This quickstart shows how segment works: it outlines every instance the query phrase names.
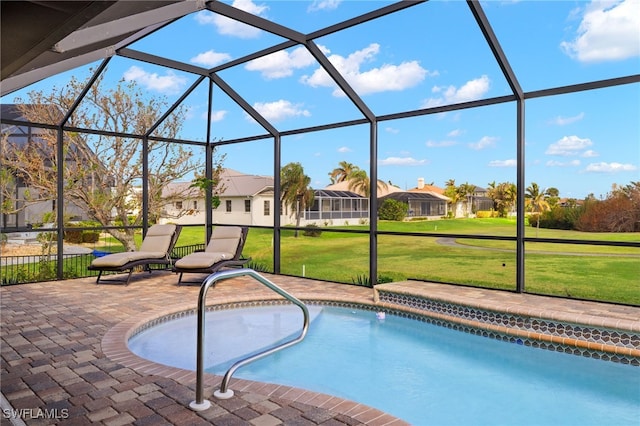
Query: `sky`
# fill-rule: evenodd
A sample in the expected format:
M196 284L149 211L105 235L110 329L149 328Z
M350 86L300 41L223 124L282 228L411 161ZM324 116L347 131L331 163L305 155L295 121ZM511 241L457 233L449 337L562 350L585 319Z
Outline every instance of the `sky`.
M475 22L466 2L434 0L313 41L376 116L509 95L511 90ZM524 93L640 73L640 0L609 0L599 2L577 1L481 1L482 6ZM525 101L525 184L535 182L542 188L557 187L561 197L605 196L614 183L623 185L640 180L640 83ZM512 102L492 106L378 122L378 178L407 190L416 187L419 178L443 188L447 180L485 187L491 182L516 182L516 105ZM219 72L221 77L280 132L365 118L303 46L298 46ZM285 41L280 37L202 10L183 18L128 47L208 69ZM369 171L369 124L282 137L282 163L301 162L315 189L329 185L329 173L343 160ZM341 0L288 1L234 0L228 4L306 34L385 6L392 2ZM205 140L207 114L212 115L212 136L218 141L268 134L217 87L213 93L213 111L207 111L208 85L203 83L183 101L189 112L182 133L184 139ZM174 101L195 81L196 76L115 56L107 68L107 81L134 80L150 94ZM274 175L273 138L224 146L225 166L249 174ZM59 75L2 98L4 104L32 89L64 85L71 75L86 78L89 66Z

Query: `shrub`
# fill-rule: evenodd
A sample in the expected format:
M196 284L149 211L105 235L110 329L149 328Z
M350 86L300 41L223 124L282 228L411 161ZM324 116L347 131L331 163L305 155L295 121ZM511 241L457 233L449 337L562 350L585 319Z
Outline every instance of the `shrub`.
M316 224L309 224L303 232L303 235L306 236L313 237L317 237L321 236L322 232ZM311 229L308 228L313 228Z
M378 217L380 220L384 220L403 221L406 217L408 213L409 208L408 204L394 199L389 198L384 200L381 204L378 209Z
M69 229L69 227L67 227L65 231L64 238L67 242L77 244L82 243L82 236L83 232L81 230Z
M374 287L368 275L358 275L354 278L352 278L352 284L368 287ZM378 275L377 284L388 283L393 282L393 278L388 276L382 275Z
M257 272L262 272L269 273L273 272L271 267L261 262L249 261L246 266L247 268L252 269Z
M583 213L576 222L575 226L577 230L591 232L634 232L640 221L640 205L636 205L633 199L628 197L618 195L612 196L603 201L595 200L591 200L585 203Z
M491 218L498 217L498 212L496 211L491 210L489 211L477 211L476 213L476 217L479 218Z
M575 229L575 225L582 213L582 208L577 208L556 206L552 210L539 214L528 216L529 225L533 227L538 227L538 220L540 223L539 228L570 230Z
M85 243L94 243L98 242L100 235L100 233L96 231L88 231L88 230L82 232L82 242Z

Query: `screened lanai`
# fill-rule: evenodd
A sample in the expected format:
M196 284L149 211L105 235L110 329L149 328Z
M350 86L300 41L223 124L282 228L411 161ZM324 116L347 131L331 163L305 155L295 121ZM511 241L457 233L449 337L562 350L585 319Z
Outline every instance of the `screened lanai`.
M203 223L185 226L183 247L206 243L214 223L239 224L241 215L259 215L271 225L250 228L246 254L270 272L351 284L356 276L437 282L640 305L636 274L640 257L640 143L640 24L635 0L606 3L458 1L186 1L2 2L2 105L13 105L17 115L3 115L3 234L33 234L47 222L46 238L58 253L64 253L70 229L99 234L85 245L90 251L120 246L117 235L146 229L163 218L164 205L184 205L185 216L199 204ZM336 226L321 223L322 237L305 237L294 231L308 228L290 213L302 208L285 205L284 167L299 163L313 190L323 190L343 162L366 172L368 218ZM392 222L377 220L379 182L409 191L420 178L443 188L475 184L492 189L494 208L483 215L470 210L457 219ZM237 211L214 205L225 189L214 186L220 169L232 169L247 175L274 177L273 199L247 197ZM27 157L16 157L10 142L18 137L45 136L49 148L39 150L46 183L29 180ZM202 204L156 198L159 186L180 182L196 183L202 191ZM544 213L571 216L588 203L598 203L597 213L575 226L554 227L540 220ZM55 279L71 276L65 256L54 256ZM626 225L604 231L594 225L603 219ZM54 104L56 114L46 114L36 106ZM121 93L131 94L132 103L117 103ZM24 218L28 204L38 207L38 213ZM577 210L553 210L556 205L570 205ZM73 145L84 153L70 159ZM85 268L74 266L74 274L88 273ZM127 202L118 206L114 193ZM146 120L133 119L143 110ZM617 210L625 217L609 218Z

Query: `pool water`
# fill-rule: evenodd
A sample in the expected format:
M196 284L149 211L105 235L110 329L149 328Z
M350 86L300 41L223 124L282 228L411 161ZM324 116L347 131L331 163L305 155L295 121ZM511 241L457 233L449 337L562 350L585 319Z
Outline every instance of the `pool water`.
M308 335L303 342L239 369L234 377L294 386L341 397L372 406L417 425L640 425L640 368L528 347L468 334L388 314L385 319L377 319L375 312L335 307L312 307L312 321ZM297 335L302 316L298 307L278 306L212 312L207 315L207 340L217 342L206 347L208 371L220 374L245 351L255 352L284 338ZM195 369L195 317L180 320L180 325L170 323L142 332L129 342L131 349L143 357L174 366Z

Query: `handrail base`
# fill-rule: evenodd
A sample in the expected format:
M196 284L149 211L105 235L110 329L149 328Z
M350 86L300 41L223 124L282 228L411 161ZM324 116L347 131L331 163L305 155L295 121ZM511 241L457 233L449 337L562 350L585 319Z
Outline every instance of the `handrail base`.
M221 390L217 390L213 392L214 397L216 397L218 399L229 399L233 397L234 395L234 391L230 389L227 389L227 391L223 392Z
M203 411L211 407L211 402L207 400L203 400L200 404L196 401L192 401L189 405L190 408L195 411Z

